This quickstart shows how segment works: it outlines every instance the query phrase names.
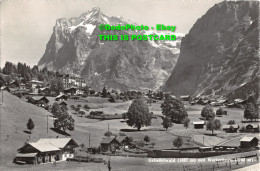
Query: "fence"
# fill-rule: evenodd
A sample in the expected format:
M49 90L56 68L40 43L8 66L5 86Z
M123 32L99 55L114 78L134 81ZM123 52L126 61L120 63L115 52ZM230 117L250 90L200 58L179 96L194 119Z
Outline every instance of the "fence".
M148 157L163 158L196 158L210 157L215 156L223 155L228 154L233 154L238 152L228 152L230 151L216 152L211 151L209 152L182 152L171 150L156 150L148 152Z
M191 165L186 165L188 166L183 165L182 171L209 171L220 170L224 171L227 170L231 170L244 167L247 166L258 163L259 161L258 154L251 156L246 156L242 158L236 159L236 158L228 160L215 162L211 163L202 163Z

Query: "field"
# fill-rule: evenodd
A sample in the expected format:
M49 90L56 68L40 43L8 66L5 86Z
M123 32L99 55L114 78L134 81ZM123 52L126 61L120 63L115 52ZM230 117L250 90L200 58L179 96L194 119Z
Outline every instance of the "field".
M206 130L194 130L192 123L189 128L185 129L182 124L175 124L165 132L161 124L163 120L158 116L162 116L160 107L161 101L157 103L153 103L149 108L158 117L153 119L151 126L142 128L141 131L136 131L136 128L129 127L123 119L111 120L98 120L72 115L75 120L75 130L71 132L67 131L71 136L74 139L80 144L84 143L88 148L89 144L89 133L90 135L90 146L98 146L108 128L114 133L124 132L126 135L131 136L136 140L143 139L145 135L148 135L155 144L154 149L168 149L173 148L172 141L178 136L182 136L184 139L184 143L182 147L191 147L201 145L203 144L203 136L204 138L204 145L215 145L246 134L238 133L226 133L222 131L216 131L217 136L210 136L211 132ZM21 99L6 92L4 92L4 98L3 103L0 104L1 120L1 136L0 151L1 157L0 163L2 167L12 169L17 168L30 169L31 166L18 166L12 163L14 156L17 152L16 150L24 145L25 141L36 141L40 138L53 137L64 137L64 135L59 134L51 130L52 124L52 119L48 116L48 134L47 131L47 115L51 114L44 109L26 102L25 99ZM69 110L71 104L75 105L80 104L83 106L87 104L94 110L102 111L106 114L120 114L126 112L132 101L111 103L105 98L95 97L88 97L80 101L70 99L67 101ZM119 168L121 164L128 165L127 162L129 162L129 170L132 170L131 165L140 165L140 170L147 170L147 167L160 168L158 164L155 166L150 165L148 166L144 159L135 158L113 157L114 167ZM228 120L234 120L240 124L243 115L243 111L239 109L224 109L228 111L228 115L219 118L223 124L226 124ZM199 120L200 112L203 106L191 106L187 104L186 105L191 122ZM90 170L106 170L106 165L104 168L104 164L97 164L84 163L77 165L77 169L82 169L86 166L90 168ZM32 130L32 134L27 134L26 124L29 118L31 118L35 124L35 128ZM60 168L64 167L69 168L66 163L60 163ZM54 101L54 98L49 97L51 105ZM51 166L48 165L48 170L52 170ZM42 166L35 166L35 170L37 167L41 168ZM2 103L2 96L0 100ZM122 160L125 162L120 162Z

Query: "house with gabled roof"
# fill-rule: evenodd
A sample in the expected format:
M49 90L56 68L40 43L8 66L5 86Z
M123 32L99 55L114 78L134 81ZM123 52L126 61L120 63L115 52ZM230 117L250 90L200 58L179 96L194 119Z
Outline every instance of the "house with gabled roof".
M246 130L246 132L259 132L260 126L260 124L258 123L250 123L245 126Z
M10 92L11 90L6 86L2 86L0 89L2 91L6 91Z
M18 162L24 162L30 164L46 163L55 161L66 160L67 158L71 158L74 157L75 149L79 145L71 138L42 138L44 139L40 139L36 142L30 142L26 144L21 148L17 150L18 152L15 156L15 161Z
M196 121L198 122L193 122L194 128L195 129L203 129L205 124L205 121Z
M62 94L61 94L57 96L56 95L55 101L62 101L67 100L68 97L66 95Z
M255 137L243 137L240 141L240 147L243 148L253 148L258 146L259 139Z
M116 148L120 145L120 144L114 136L109 136L111 137L108 137L102 140L100 144L101 145L101 149L102 151L106 151L110 150L110 149L112 146Z
M223 131L228 132L238 132L236 131L240 128L239 125L235 124L231 124L233 125L223 125L222 127Z
M121 146L125 149L126 147L127 149L129 144L130 146L130 139L126 136L118 136L114 138L118 141L119 145L120 146Z
M37 104L43 106L44 106L49 103L49 99L45 96L32 96L28 98L28 102L35 104Z

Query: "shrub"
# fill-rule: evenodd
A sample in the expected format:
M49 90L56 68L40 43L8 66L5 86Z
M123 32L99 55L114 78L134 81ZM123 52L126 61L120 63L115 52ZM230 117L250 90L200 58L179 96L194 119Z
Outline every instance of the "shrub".
M183 142L183 139L181 137L177 137L173 142L173 145L178 148L182 146Z
M242 126L239 131L241 132L245 132L246 130L245 126Z
M235 124L235 120L229 120L228 123L230 125Z
M216 111L216 115L224 115L224 111L221 107Z
M83 108L86 109L90 109L90 108L86 103Z
M214 119L215 117L215 112L214 112L212 107L211 106L207 106L203 108L201 112L201 116L205 118L206 118L206 120Z

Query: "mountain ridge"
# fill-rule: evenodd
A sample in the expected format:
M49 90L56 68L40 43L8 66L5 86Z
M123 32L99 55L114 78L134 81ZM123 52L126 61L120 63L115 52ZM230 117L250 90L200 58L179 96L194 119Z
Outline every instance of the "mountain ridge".
M251 84L254 80L260 76L259 71L259 9L258 11L259 2L248 1L228 2L224 1L209 9L205 15L198 19L189 32L182 40L180 52L180 56L170 76L165 85L164 90L171 91L176 95L189 94L194 96L205 95L209 95L213 90L216 94L225 95L230 95L243 85L247 84ZM242 93L251 94L253 90L255 94L259 94L259 86L255 89L253 88ZM231 96L234 98L239 97L239 94Z
M38 64L39 68L46 67L51 70L59 71L63 73L75 73L81 75L94 89L99 90L106 86L122 90L144 90L148 89L155 90L160 88L169 76L175 64L179 54L179 46L182 35L178 33L176 42L164 41L100 41L98 35L103 34L103 35L142 34L155 34L150 31L115 30L106 30L102 31L97 28L100 23L114 25L137 24L122 17L109 17L102 13L99 8L94 8L83 14L78 18L74 17L69 19L57 19L56 23L53 29L53 33L46 46L45 52Z

